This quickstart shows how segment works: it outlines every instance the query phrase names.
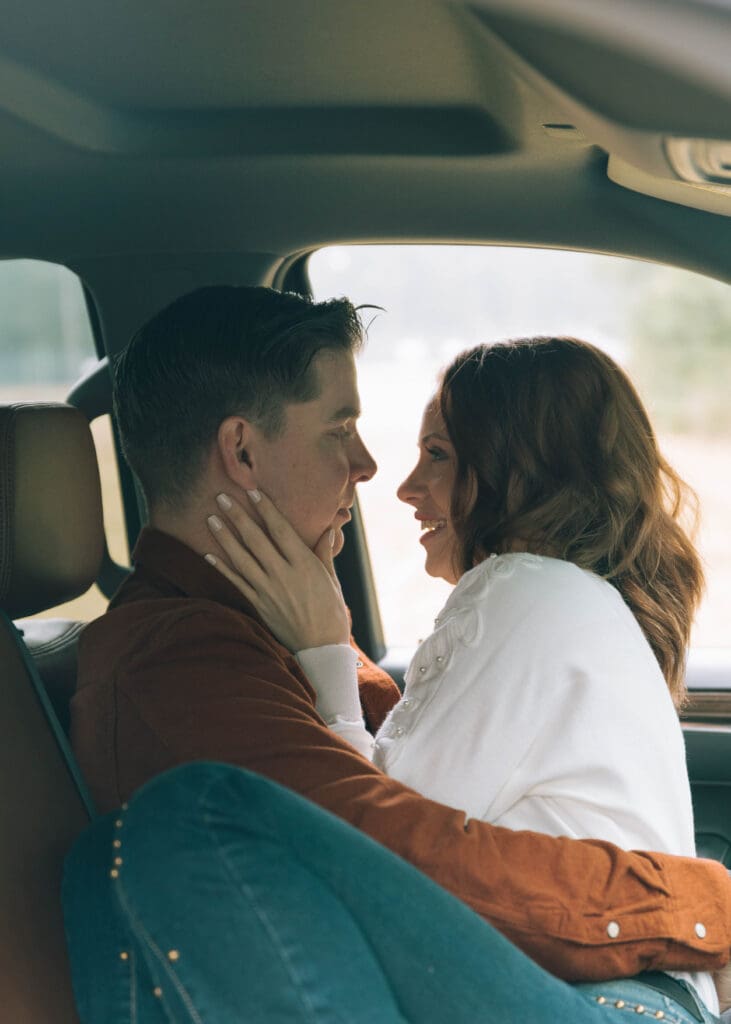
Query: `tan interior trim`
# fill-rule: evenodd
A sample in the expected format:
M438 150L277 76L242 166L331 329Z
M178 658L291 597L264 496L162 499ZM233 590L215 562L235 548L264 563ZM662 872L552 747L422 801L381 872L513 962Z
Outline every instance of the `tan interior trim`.
M681 713L681 720L687 722L701 722L717 724L731 724L731 691L699 691L689 693L688 703Z

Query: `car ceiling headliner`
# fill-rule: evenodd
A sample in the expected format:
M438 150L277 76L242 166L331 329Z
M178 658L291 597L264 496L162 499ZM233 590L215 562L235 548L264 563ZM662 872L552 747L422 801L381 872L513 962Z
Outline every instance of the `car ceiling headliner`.
M729 13L721 5L690 0L475 0L470 4L447 0L207 0L129 0L113 7L94 0L27 0L4 6L0 53L0 248L5 256L39 256L81 268L98 259L117 260L133 254L265 253L277 258L336 241L483 241L562 246L632 254L677 263L731 280L730 220L626 191L606 178L607 153L613 151L653 171L664 170L661 143L663 133L728 137L731 89Z

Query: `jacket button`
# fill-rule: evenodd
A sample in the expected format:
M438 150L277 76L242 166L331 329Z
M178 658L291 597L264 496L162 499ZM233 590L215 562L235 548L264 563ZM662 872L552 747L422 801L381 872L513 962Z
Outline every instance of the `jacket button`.
M695 925L695 932L698 937L702 939L706 937L707 932L706 927L700 922Z
M615 921L611 921L607 926L607 935L611 938L617 938L620 933L620 928L619 924Z

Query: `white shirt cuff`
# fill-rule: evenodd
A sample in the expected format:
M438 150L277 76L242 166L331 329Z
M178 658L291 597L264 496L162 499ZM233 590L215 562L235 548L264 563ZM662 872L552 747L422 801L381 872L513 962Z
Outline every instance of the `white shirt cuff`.
M294 655L316 691L316 710L329 726L336 721L355 723L362 723L362 714L359 695L357 673L357 654L349 644L338 644L306 649L298 652Z
M375 745L374 737L368 732L362 719L358 722L352 722L338 718L327 726L335 733L352 746L364 757L369 761L373 761Z

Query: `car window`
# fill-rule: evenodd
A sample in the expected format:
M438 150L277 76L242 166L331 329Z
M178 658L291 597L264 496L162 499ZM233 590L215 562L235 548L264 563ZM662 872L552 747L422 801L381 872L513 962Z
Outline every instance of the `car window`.
M309 273L316 298L347 294L356 304L377 304L384 310L363 309L369 337L359 368L363 409L362 432L380 466L377 476L359 490L387 645L410 647L425 634L451 588L424 575L422 550L412 510L397 501L394 490L415 462L417 429L425 400L433 390L438 372L458 351L480 342L534 334L569 334L601 346L628 370L647 405L665 455L699 495L701 518L697 540L707 573L707 591L693 630L694 647L731 647L727 608L731 607L731 549L726 536L731 514L731 408L727 388L731 375L731 288L726 284L674 268L596 254L483 246L355 246L323 249L309 259Z
M54 264L31 260L0 261L0 402L64 401L74 383L98 362L81 283L68 269ZM110 416L95 419L91 426L99 462L106 534L112 558L124 564L129 562ZM84 619L92 618L104 611L108 599L95 586L79 599L43 613L43 617L55 616Z

